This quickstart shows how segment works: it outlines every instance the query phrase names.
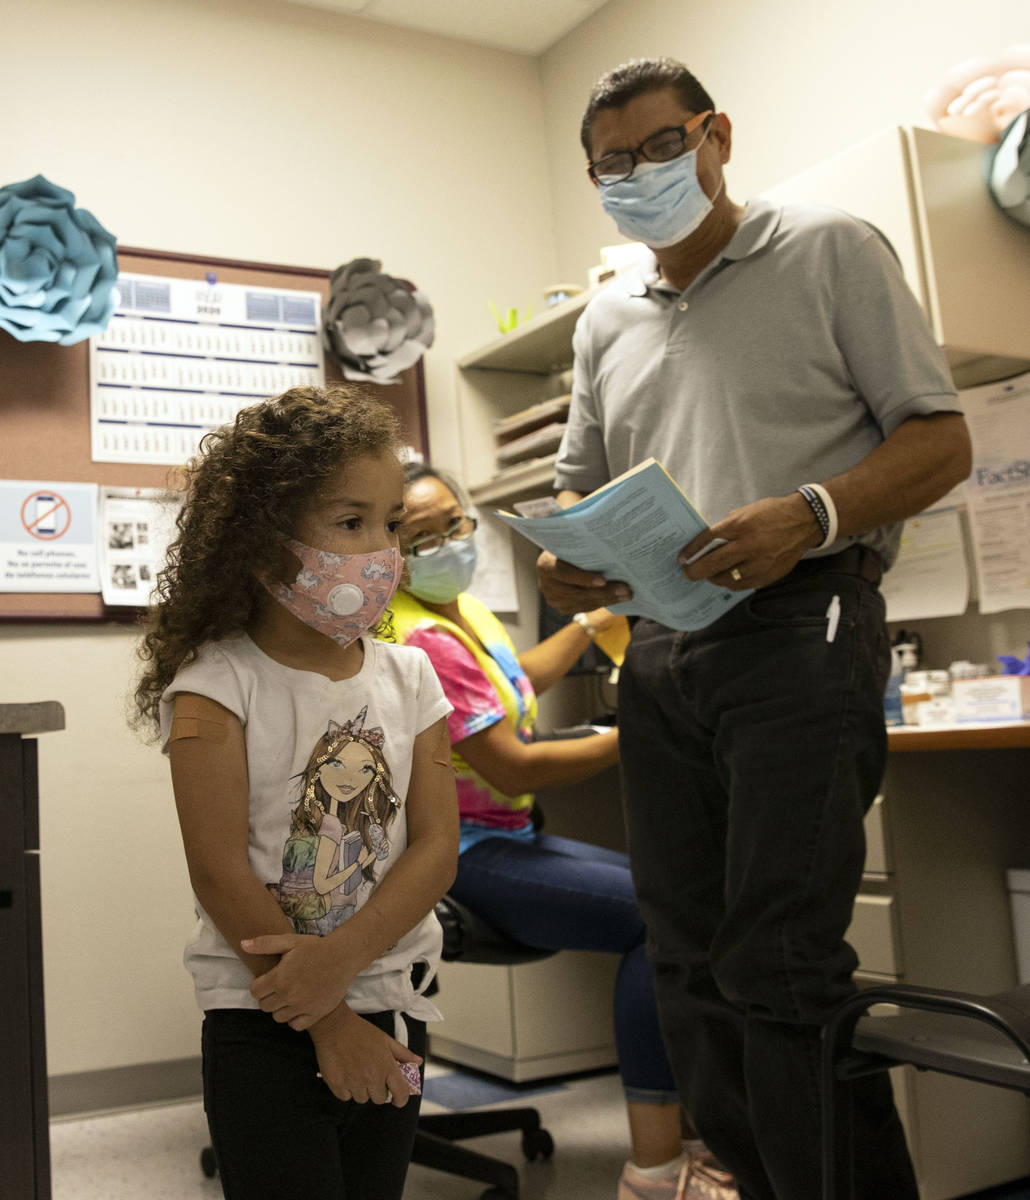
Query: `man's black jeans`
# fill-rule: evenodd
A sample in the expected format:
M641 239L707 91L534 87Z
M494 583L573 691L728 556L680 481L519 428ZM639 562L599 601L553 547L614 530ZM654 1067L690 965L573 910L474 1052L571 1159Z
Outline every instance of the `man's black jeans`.
M820 1194L819 1024L851 990L856 957L844 938L861 878L865 849L862 820L881 783L887 753L882 701L890 661L883 602L866 558L854 549L753 593L706 630L681 634L646 620L637 621L619 685L619 730L631 863L655 969L660 1016L680 1094L706 1142L736 1175L746 1200L819 1200ZM886 1075L877 1075L855 1085L855 1200L906 1200L919 1194Z

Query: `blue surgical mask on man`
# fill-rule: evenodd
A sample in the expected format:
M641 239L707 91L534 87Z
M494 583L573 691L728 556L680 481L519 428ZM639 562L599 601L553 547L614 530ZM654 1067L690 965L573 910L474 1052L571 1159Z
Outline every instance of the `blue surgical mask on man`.
M697 147L665 163L639 162L631 177L599 188L602 207L615 222L619 232L654 249L665 248L676 244L695 231L713 209L713 202L703 190L697 175L697 156L702 141Z
M477 552L474 538L460 540L447 540L435 554L427 556L407 555L406 562L410 577L409 591L419 599L436 604L448 604L467 589L474 575L477 559Z

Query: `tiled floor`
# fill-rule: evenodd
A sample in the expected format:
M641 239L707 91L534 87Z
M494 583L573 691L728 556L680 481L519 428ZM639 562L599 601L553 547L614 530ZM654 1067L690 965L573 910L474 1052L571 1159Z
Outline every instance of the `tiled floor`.
M521 1154L519 1134L502 1134L476 1139L476 1150L508 1160L520 1168L522 1200L614 1200L615 1185L628 1152L628 1134L618 1075L611 1071L544 1086L514 1087L439 1065L429 1067L423 1110L428 1113L482 1105L530 1105L537 1108L561 1151L548 1161L526 1163ZM52 1200L197 1200L217 1200L222 1195L217 1181L204 1178L198 1156L209 1141L200 1100L51 1123ZM405 1190L405 1200L477 1200L486 1186L413 1165Z
M527 1163L522 1159L518 1134L501 1134L476 1140L476 1149L520 1166L522 1200L614 1200L616 1182L628 1151L628 1136L618 1077L612 1071L540 1087L515 1088L439 1065L429 1067L424 1108L428 1112L490 1104L527 1104L538 1108L558 1147L552 1160ZM221 1193L217 1180L204 1178L198 1158L208 1139L200 1100L79 1119L55 1121L51 1127L53 1200L217 1200ZM477 1200L485 1186L415 1166L409 1173L404 1200ZM978 1200L1030 1200L1030 1180L1018 1185L981 1194Z

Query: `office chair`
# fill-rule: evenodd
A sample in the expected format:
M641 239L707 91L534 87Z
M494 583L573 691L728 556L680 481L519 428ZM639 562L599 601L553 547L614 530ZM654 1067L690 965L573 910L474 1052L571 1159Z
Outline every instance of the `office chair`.
M1025 1092L1030 1097L1030 984L990 996L897 984L862 989L839 1006L824 1028L822 1054L822 1102L823 1124L822 1164L824 1200L850 1200L852 1168L850 1080L902 1064ZM871 1017L868 1008L886 1002L902 1010L895 1015Z
M480 1200L519 1200L519 1176L514 1166L459 1144L463 1140L501 1132L522 1131L521 1148L527 1160L550 1157L555 1149L552 1136L541 1126L539 1112L534 1108L523 1106L509 1108L420 1115L411 1159L413 1163L490 1185ZM556 951L526 946L511 939L448 896L444 896L434 908L444 930L442 960L508 965L534 961L551 956ZM200 1166L206 1177L214 1177L218 1168L213 1149L209 1144L200 1153ZM437 990L434 979L428 994Z
M508 1163L486 1156L457 1143L463 1140L501 1132L522 1130L521 1148L527 1160L550 1157L555 1147L550 1132L541 1127L539 1113L535 1108L522 1106L502 1109L478 1110L441 1114L420 1114L411 1161L417 1164L492 1185L482 1195L481 1200L519 1200L519 1180L517 1170ZM449 896L444 896L436 906L436 913L444 930L442 960L507 965L536 961L551 956L555 951L529 947L510 939Z

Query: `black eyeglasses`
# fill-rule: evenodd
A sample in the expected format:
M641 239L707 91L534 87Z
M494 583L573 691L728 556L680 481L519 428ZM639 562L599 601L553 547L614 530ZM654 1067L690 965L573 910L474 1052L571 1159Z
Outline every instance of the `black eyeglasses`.
M471 537L475 531L478 523L475 517L463 516L456 521L442 534L429 534L407 544L406 552L418 557L427 557L437 553L448 540L463 541Z
M636 168L638 157L654 163L668 162L682 155L686 149L688 135L714 115L711 109L692 118L681 126L663 128L650 135L634 149L618 150L607 154L588 165L588 175L601 186L609 186L630 178Z

